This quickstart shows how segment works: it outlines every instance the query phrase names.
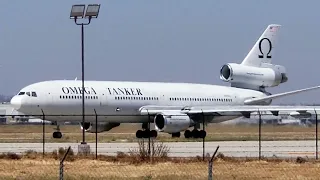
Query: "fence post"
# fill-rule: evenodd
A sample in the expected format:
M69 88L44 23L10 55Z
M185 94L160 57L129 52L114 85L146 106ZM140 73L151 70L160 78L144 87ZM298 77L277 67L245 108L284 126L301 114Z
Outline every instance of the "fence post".
M318 160L318 123L317 112L315 108L314 107L316 122L316 160Z
M205 137L203 137L203 162L205 159ZM205 119L203 111L202 112L202 120L203 130L205 133Z
M96 130L95 134L96 144L96 160L97 158L97 150L98 138L97 134L98 122L98 117L95 109L94 108L95 117L96 125L95 126Z
M43 135L43 138L42 136L43 140L42 138L43 146L43 159L45 155L45 120L44 122L45 118L45 115L43 109L41 109L43 115L42 119L42 123L43 129L42 127L43 133L42 131Z
M209 160L208 167L208 180L212 180L213 176L212 178L213 168L213 159L215 156L219 148L219 147L218 145L213 155L212 154L212 158Z
M70 150L71 146L69 146L63 158L60 162L59 177L60 180L63 180L63 176L64 170L63 172L64 168L63 170L64 167L64 163L63 165L65 159L68 154Z
M63 164L60 160L60 168L59 179L62 180L63 180Z
M261 123L262 125L261 118L261 113L259 109L258 108L259 122L259 160L261 160Z
M212 180L212 175L213 177L212 173L213 169L212 171L213 165L214 164L210 161L209 160L208 169L208 180Z
M151 137L150 123L150 115L148 111L148 131L147 129L148 137L148 156L151 157L151 144L150 137L151 139L150 135Z

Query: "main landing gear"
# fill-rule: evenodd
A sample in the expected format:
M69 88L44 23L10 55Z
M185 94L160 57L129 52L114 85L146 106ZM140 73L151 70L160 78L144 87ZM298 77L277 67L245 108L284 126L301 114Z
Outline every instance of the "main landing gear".
M147 138L151 137L152 138L156 138L157 136L157 132L158 131L154 130L149 131L151 130L148 128L148 123L143 123L142 125L142 129L144 130L138 130L136 133L136 137L139 138Z
M184 134L185 138L205 138L206 136L206 131L202 130L198 131L200 130L195 129L191 131L190 130L186 130ZM179 132L175 133L170 134L172 135L172 138L179 138L181 135L181 133Z
M62 133L60 132L60 128L58 124L55 132L53 132L53 138L58 139L62 138Z
M172 138L180 138L181 134L180 132L178 132L170 134L172 135Z
M190 130L186 130L184 134L185 138L205 138L206 136L206 131L202 130L199 131L198 129L195 129L191 131Z

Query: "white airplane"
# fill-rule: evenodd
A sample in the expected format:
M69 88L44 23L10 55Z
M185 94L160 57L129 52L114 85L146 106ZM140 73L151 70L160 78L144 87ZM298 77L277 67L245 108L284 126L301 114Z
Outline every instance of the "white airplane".
M265 30L241 64L231 63L223 65L220 71L220 78L224 81L231 83L231 87L206 84L180 83L148 82L106 81L85 81L85 124L82 124L82 82L77 80L54 80L35 83L22 88L19 93L12 98L11 103L16 110L30 116L41 118L45 115L45 120L54 121L78 121L87 132L100 132L107 131L124 123L142 123L142 130L136 132L136 138L157 137L157 131L172 134L172 137L180 137L180 132L185 131L184 138L202 138L206 136L206 131L198 130L201 122L216 123L243 116L249 117L251 112L264 111L270 111L276 115L280 111L305 111L314 109L309 106L271 106L271 101L277 98L319 88L319 86L271 95L265 88L277 86L288 81L284 66L271 64L275 41L281 25L271 24ZM53 133L53 138L61 138L62 134L59 130ZM148 122L154 122L155 130L149 131ZM96 129L95 121L96 114L99 122ZM192 131L187 129L194 127Z

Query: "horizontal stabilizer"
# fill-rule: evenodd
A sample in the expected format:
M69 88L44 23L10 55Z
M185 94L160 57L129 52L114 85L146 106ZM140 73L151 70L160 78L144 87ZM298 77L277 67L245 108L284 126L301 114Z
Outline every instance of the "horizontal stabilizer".
M286 96L295 94L307 91L314 90L320 88L320 86L314 86L316 87L311 87L303 89L296 90L287 92L281 93L276 94L265 97L257 98L248 99L244 101L244 104L247 105L252 105L257 104L261 102L269 100L278 98Z

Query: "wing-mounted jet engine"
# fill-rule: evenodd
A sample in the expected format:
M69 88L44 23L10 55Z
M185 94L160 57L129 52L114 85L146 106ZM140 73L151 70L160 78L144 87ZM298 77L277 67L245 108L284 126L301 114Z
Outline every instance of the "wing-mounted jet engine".
M178 113L173 115L172 112L170 115L165 113L160 113L155 116L154 119L155 129L160 132L165 132L173 135L171 136L174 137L180 137L181 133L179 132L184 131L186 132L184 134L185 138L192 138L190 137L197 138L203 138L206 136L206 132L202 130L198 131L200 130L195 129L191 131L188 128L196 125L196 122L191 119L188 115L184 114L180 114Z
M83 123L80 123L81 131L84 128L86 132L93 133L97 133L95 132L99 133L111 130L111 129L120 125L120 123L99 123L98 122L97 127L96 129L96 124L94 123L89 122L85 122L83 126Z

